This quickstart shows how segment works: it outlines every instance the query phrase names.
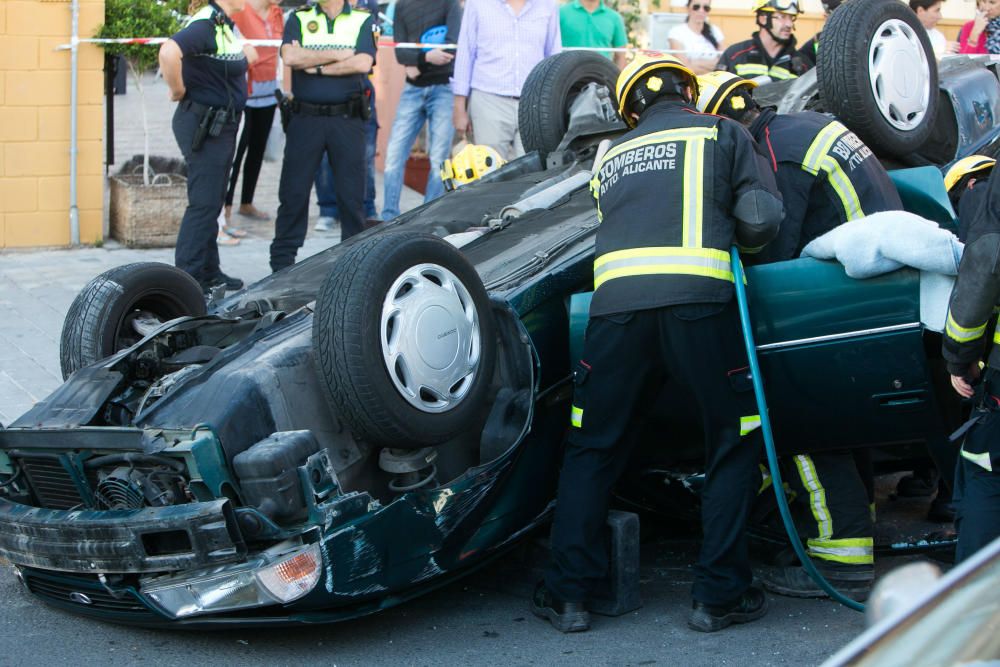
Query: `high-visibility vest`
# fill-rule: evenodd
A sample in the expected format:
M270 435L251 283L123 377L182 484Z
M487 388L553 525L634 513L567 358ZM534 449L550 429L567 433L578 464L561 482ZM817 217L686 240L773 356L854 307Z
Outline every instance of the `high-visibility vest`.
M341 48L346 49L354 49L364 24L371 15L367 10L352 7L348 12L342 12L332 19L316 5L294 12L293 16L299 21L301 29L301 44L304 48L320 50Z
M216 52L212 54L202 54L219 59L229 59L234 60L244 58L242 39L238 39L225 18L217 19L215 15L219 12L212 5L206 5L189 18L188 25L198 20L208 20L215 23L215 32Z

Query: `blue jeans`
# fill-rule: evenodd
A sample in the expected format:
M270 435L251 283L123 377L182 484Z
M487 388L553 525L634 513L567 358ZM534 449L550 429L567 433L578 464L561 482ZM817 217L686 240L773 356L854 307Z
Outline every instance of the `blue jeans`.
M375 204L375 185L374 181L375 169L374 165L376 149L376 141L378 125L377 120L375 116L366 123L366 153L365 157L367 174L364 204L364 212L366 219L377 219L378 215ZM316 174L315 183L317 198L321 216L339 219L339 213L336 201L336 194L334 177L328 159L324 158L321 162L320 167Z
M403 182L404 167L415 139L426 120L429 128L429 153L431 167L426 187L424 202L428 202L442 195L444 190L439 171L451 148L454 131L452 123L453 96L448 84L419 87L406 83L398 105L387 148L384 177L383 220L391 220L400 214L399 203Z

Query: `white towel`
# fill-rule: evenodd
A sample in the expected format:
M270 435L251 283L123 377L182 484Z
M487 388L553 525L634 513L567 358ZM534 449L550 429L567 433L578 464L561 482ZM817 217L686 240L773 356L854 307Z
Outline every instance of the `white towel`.
M954 234L939 227L935 222L905 211L888 211L873 214L841 225L806 245L801 255L822 259L835 259L844 265L847 275L853 278L862 279L884 274L905 266L910 266L921 270L948 275L956 275L964 247Z

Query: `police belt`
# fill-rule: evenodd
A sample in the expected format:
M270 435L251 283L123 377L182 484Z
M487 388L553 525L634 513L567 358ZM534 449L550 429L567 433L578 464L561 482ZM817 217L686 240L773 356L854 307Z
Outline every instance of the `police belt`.
M294 113L301 113L306 115L323 116L331 116L362 117L362 107L363 101L359 96L341 104L318 105L292 99L291 110Z
M231 107L221 107L204 105L189 99L185 99L180 104L180 108L185 111L191 111L201 117L208 113L219 110L224 110L227 115L226 122L233 123L239 121L239 115L235 109Z

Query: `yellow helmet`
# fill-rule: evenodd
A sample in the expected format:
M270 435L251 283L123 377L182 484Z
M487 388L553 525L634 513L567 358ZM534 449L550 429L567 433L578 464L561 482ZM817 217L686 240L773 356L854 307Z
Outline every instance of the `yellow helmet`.
M474 181L489 173L498 169L506 163L506 162L492 146L484 145L468 144L449 160L446 159L441 169L441 177L446 190L450 191L460 186Z
M947 171L944 177L944 182L946 190L950 191L958 182L962 178L966 175L981 171L992 169L996 163L995 159L982 155L973 155L962 159L952 165Z
M654 56L637 56L621 71L616 84L616 94L619 114L629 127L634 127L635 123L627 111L627 107L636 102L645 102L641 96L646 93L658 94L666 82L656 76L646 76L661 70L670 70L671 74L682 74L687 80L687 85L690 85L692 98L697 100L698 92L697 77L691 69L678 59L671 55L662 54Z
M754 13L765 12L778 12L796 16L801 13L799 0L754 0L752 10Z
M698 110L704 113L715 114L724 113L730 107L724 107L724 102L736 91L742 86L752 89L758 86L756 81L745 79L729 72L721 71L714 71L697 77L699 90L696 106ZM729 100L730 105L744 104L743 97L736 97Z

